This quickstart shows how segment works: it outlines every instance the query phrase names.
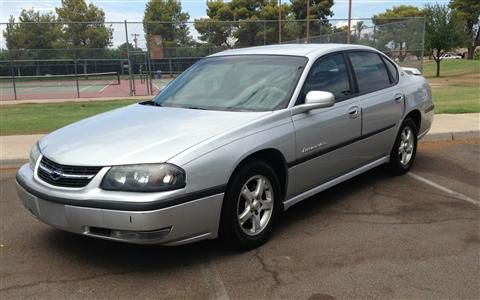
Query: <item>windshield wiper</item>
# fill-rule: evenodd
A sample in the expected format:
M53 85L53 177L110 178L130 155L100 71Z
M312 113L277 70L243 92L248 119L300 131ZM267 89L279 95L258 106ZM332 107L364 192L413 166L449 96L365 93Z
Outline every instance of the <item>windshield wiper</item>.
M141 102L138 104L149 106L159 106L159 107L163 106L163 105L152 100L148 100L148 101Z
M200 107L194 106L180 106L180 108L192 109L201 110L206 110L208 109Z
M181 108L189 109L204 110L209 110L206 108L196 106L180 105L172 105L171 103L167 103L167 105L159 103L153 102L151 105L163 107Z

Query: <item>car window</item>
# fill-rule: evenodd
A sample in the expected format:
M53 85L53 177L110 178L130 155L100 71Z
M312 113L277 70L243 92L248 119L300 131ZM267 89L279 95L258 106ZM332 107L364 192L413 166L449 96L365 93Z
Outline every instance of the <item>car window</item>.
M397 69L393 63L389 60L384 58L385 63L391 75L392 75L393 83L397 83L398 81L398 73Z
M336 54L321 59L315 63L310 72L304 86L302 101L304 104L304 96L310 91L326 91L334 94L337 102L345 98L352 93L351 92L348 74L343 54Z
M365 93L374 91L382 89L391 85L390 80L387 71L383 62L378 54L371 52L353 52L348 54L357 80L359 91L361 93Z
M184 72L159 93L154 99L155 104L161 106L213 110L244 111L269 111L279 109L287 106L300 77L308 60L304 57L272 55L226 55L206 58L196 63Z

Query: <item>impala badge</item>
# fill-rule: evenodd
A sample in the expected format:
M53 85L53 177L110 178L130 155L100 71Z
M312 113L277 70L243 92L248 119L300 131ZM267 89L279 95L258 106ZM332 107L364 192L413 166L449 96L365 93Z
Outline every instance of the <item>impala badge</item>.
M301 152L304 153L306 153L314 150L324 146L328 144L325 142L321 142L319 143L318 144L306 147L303 148Z

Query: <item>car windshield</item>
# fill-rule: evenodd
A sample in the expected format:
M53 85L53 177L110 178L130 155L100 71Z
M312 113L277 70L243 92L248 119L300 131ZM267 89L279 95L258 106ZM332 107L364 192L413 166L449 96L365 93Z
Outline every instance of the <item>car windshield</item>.
M274 110L286 107L307 61L307 58L292 56L254 55L240 55L236 56L225 56L206 58L193 65L172 82L155 97L153 101L157 105L164 106L214 110L255 111L265 111Z

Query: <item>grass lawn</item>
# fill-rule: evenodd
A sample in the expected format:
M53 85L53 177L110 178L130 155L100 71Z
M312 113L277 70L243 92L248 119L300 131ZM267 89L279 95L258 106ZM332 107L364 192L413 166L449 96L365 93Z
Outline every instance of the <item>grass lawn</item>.
M432 88L432 94L435 106L435 113L473 113L480 112L480 89L478 86L464 85L450 85L447 87Z
M0 135L8 135L31 134L47 133L71 123L93 115L107 111L136 102L133 100L118 100L116 101L77 102L35 104L26 104L4 105L0 106Z
M432 61L427 61L424 66L424 73L428 80L432 89L433 98L435 105L435 113L476 113L480 112L480 61L476 60L461 60L446 60L441 62L441 77L435 77L436 71L436 63Z
M440 73L441 77L446 77L479 73L480 71L480 60L468 60L460 59L456 60L452 59L453 60L447 60L441 61L440 66ZM432 60L426 60L424 63L423 73L425 77L430 78L435 78L436 72L436 63Z

